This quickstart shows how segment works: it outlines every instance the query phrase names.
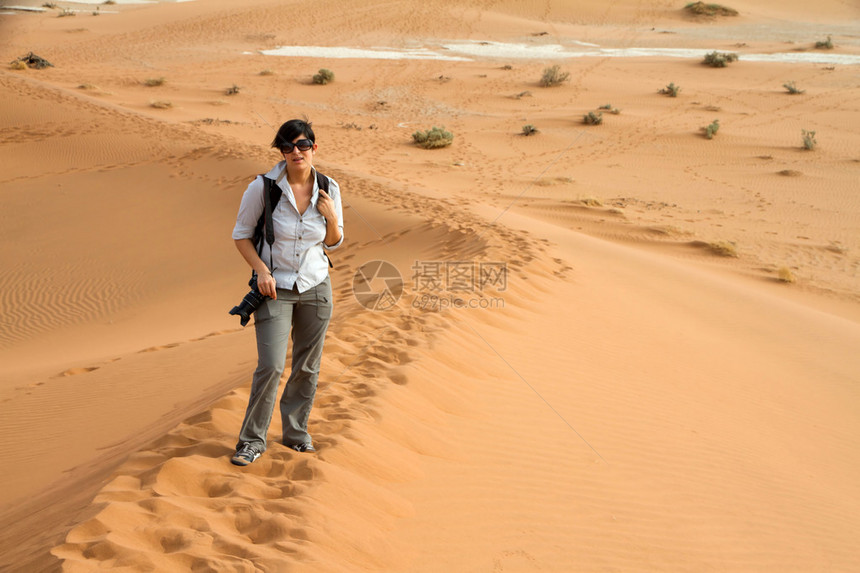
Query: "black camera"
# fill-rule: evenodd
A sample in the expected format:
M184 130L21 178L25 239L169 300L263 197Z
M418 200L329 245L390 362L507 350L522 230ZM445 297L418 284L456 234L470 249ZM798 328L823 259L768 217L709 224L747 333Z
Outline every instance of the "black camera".
M234 307L229 312L230 315L236 315L241 316L240 323L244 328L250 320L250 317L268 297L260 293L257 286L257 278L255 274L248 283L252 290L246 294L240 304Z

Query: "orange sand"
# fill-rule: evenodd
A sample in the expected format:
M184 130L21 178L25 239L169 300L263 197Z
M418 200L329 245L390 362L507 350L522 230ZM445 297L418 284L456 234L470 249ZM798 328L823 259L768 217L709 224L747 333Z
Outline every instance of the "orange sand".
M698 21L682 14L683 2L419 1L365 3L201 0L188 3L102 6L109 13L58 18L55 12L0 15L0 53L6 62L32 51L55 64L47 70L0 69L0 394L3 470L0 491L0 569L12 571L508 571L860 571L860 198L859 66L745 62L742 54L802 51L832 33L837 54L860 55L857 37L840 32L860 24L860 8L848 1L750 0L731 4L739 17ZM268 147L272 125L306 113L313 120L320 146L316 165L341 183L346 201L346 243L333 255L336 302L311 427L320 452L301 455L274 442L260 460L244 470L229 464L256 359L253 333L225 312L246 293L247 269L229 239L239 200L248 180L278 159ZM564 43L576 40L611 47L672 47L738 51L742 60L721 71L669 57L443 61L264 57L257 51L285 45L436 48L451 40ZM429 261L506 264L507 284L480 292L441 293L494 308L421 309L412 266ZM352 277L360 264L377 259L393 262L405 279L405 294L391 311L368 312L352 297ZM430 151L411 145L411 132L442 124L456 135L452 147ZM538 87L543 68L556 62L572 76L561 88ZM581 116L607 103L622 110L594 128L582 125ZM335 83L316 87L310 77L322 66L335 71ZM817 131L817 150L801 150L801 128ZM710 142L698 131L716 118L721 130ZM683 88L678 99L656 93L671 81ZM738 257L720 257L712 246L730 243ZM792 80L807 93L790 97L781 86ZM520 135L525 123L541 130L533 138ZM146 88L143 80L160 77L165 85ZM778 281L780 269L796 282Z

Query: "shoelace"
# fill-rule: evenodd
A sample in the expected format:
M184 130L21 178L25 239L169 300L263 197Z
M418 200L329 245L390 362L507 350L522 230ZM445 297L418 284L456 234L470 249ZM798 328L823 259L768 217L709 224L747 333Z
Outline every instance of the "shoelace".
M246 444L235 454L240 457L245 457L249 456L252 458L257 454L256 450L250 444Z

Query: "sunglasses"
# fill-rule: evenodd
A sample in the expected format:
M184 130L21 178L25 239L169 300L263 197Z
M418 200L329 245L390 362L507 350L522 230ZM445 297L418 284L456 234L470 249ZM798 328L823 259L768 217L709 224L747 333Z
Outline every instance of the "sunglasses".
M300 139L294 143L286 142L283 143L280 149L283 153L291 153L297 147L301 151L305 151L310 150L313 146L313 142L308 139Z

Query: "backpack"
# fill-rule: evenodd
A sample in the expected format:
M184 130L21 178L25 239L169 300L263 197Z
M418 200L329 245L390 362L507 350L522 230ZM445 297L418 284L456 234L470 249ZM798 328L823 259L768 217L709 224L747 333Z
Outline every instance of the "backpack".
M263 179L264 187L263 193L264 197L264 211L258 220L252 241L259 255L262 256L264 240L269 245L270 249L270 270L272 265L271 260L272 248L274 241L274 231L272 214L281 197L282 193L281 189L277 185L275 180L268 178L264 175L260 175ZM329 178L315 169L318 188L328 193L329 189ZM324 253L329 263L329 267L333 268L333 264L326 253Z

